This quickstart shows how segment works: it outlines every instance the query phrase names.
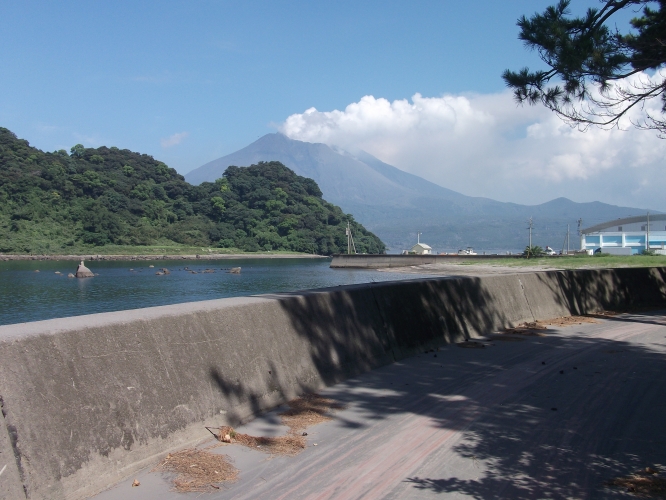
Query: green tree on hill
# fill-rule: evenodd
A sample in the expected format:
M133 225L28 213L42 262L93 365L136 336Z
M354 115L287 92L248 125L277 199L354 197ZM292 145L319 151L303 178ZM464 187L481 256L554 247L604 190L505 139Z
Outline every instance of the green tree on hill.
M220 180L198 186L190 185L173 169L149 156L113 147L85 148L81 145L73 146L70 156L61 152L45 153L32 147L5 128L0 128L0 252L54 252L90 246L170 244L240 249L246 251L269 251L282 250L330 254L346 250L345 225L350 220L358 252L383 253L386 249L381 241L337 207L323 200L321 191L313 180L299 176L279 162L260 163L249 167L229 167Z

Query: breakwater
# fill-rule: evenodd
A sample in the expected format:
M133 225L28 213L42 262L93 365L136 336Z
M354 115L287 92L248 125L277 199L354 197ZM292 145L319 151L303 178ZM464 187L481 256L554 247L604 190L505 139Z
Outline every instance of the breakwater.
M425 255L385 255L341 254L339 255L334 255L330 267L335 268L367 268L372 269L398 267L404 267L427 264L452 264L464 262L481 263L499 259L520 259L525 258L520 254L508 255L437 255L433 254ZM559 256L552 256L551 258L555 259Z
M299 293L224 299L0 326L0 401L4 421L0 429L0 499L75 499L90 496L176 449L193 444L208 436L204 426L235 425L288 399L443 344L477 336L528 321L638 306L663 307L666 303L666 268L636 268L628 269L561 271L461 278L436 278L346 286Z

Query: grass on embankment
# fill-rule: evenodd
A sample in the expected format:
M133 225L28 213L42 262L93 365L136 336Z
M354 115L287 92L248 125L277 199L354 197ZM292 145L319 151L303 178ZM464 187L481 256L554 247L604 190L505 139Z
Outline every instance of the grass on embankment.
M610 255L595 256L579 255L574 256L560 256L533 258L527 259L493 259L492 261L484 262L484 264L495 266L518 267L547 267L563 269L571 269L599 267L607 268L628 267L653 267L666 266L666 256L657 255L653 256L643 255L622 256ZM479 262L470 261L463 264L470 265L478 264Z

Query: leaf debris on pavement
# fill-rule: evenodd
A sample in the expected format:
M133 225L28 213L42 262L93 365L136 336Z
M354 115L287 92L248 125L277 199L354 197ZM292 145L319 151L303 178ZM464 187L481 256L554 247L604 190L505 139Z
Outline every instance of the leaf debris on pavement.
M179 492L210 492L210 488L219 489L216 483L229 482L235 481L238 476L238 471L230 462L227 456L193 448L170 454L150 472L161 471L172 473L176 475L173 481L174 489Z
M643 497L666 497L666 478L660 477L656 468L649 467L628 476L616 478L605 483L609 486L624 488L627 491Z
M302 431L310 426L331 420L330 413L345 408L342 404L317 394L307 394L287 402L289 408L279 414L283 424L289 427L288 433L283 436L271 437L253 436L237 432L232 428L227 426L219 428L218 432L214 434L217 439L223 443L238 443L246 447L274 455L293 456L304 450L307 443L306 437L308 433Z
M485 348L486 346L484 343L476 341L465 341L456 343L457 347L468 348Z

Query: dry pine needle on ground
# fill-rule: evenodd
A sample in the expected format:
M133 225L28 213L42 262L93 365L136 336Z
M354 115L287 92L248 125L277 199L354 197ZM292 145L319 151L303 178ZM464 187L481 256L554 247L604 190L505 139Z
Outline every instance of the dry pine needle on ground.
M199 449L185 449L167 456L153 471L162 471L172 473L176 475L173 481L175 490L179 492L208 492L220 488L214 483L233 482L238 478L238 470L231 464L226 456Z
M508 328L500 332L503 334L529 336L546 336L540 331L548 329L548 326L559 326L559 327L576 325L586 323L598 323L595 319L585 316L566 316L547 320L523 323L513 328Z
M273 455L292 456L296 455L306 448L306 438L291 432L285 436L273 437L257 437L246 434L237 433L232 442Z
M344 405L317 394L307 394L286 403L290 408L279 414L283 424L291 428L286 436L270 437L259 437L235 432L232 427L221 427L215 435L219 441L229 443L237 443L247 447L273 455L294 456L305 449L307 441L301 431L309 427L326 421L331 420L330 412L342 409Z
M623 488L627 491L643 497L663 498L666 497L666 479L662 478L657 475L657 470L651 467L647 468L629 476L625 477L616 478L606 483L610 486Z
M299 398L294 399L288 402L289 409L280 414L283 423L289 427L293 431L298 431L317 424L330 420L332 419L328 414L333 411L342 409L345 406L331 399L323 397L317 394L307 394Z

